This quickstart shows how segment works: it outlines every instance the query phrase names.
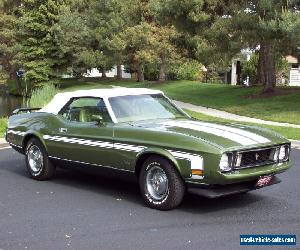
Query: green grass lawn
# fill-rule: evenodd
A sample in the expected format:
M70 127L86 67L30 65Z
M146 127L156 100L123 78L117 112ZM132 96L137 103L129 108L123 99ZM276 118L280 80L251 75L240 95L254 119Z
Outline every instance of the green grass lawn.
M243 87L218 84L203 84L192 82L177 82L174 84L164 84L160 89L164 90L171 98L182 101L202 106L214 108L236 114L266 120L291 123L300 124L300 88L297 89L297 92L291 94L265 98L262 97L250 98L250 96L258 95L261 91L261 87L255 87L247 88Z
M274 126L265 125L253 123L238 122L236 121L209 116L204 114L187 110L185 110L190 116L194 118L202 121L217 122L236 123L241 124L258 126L273 130L274 131L286 137L287 138L295 140L300 140L300 129L296 128L290 128Z
M127 80L117 81L113 79L100 80L92 78L84 81L69 79L61 81L60 87L62 91L72 91L80 89L105 88L114 86L133 87L143 87L159 89L163 91L169 96L174 99L198 105L211 107L246 116L282 122L286 122L300 124L300 94L297 90L293 93L286 95L269 98L262 98L250 99L246 97L259 93L261 90L259 87L251 88L236 87L218 84L206 84L187 81L178 81L161 84L149 82L141 83L131 80ZM258 125L264 127L269 128L281 134L290 139L300 140L300 129L273 126L247 123L242 124ZM236 121L227 120L205 115L204 114L188 111L195 118L206 121L213 121L234 122ZM7 119L1 117L0 122L0 135L3 135L6 127Z
M163 90L167 95L176 100L191 103L197 105L214 108L236 114L251 117L272 121L300 124L300 88L295 88L291 89L287 88L280 88L281 94L273 97L263 97L258 95L261 91L261 87L253 87L249 88L237 86L233 86L221 84L207 84L190 81L178 81L163 83L164 84L150 82L140 83L130 80L120 81L109 79L110 80L98 81L89 81L86 83L75 81L64 84L61 85L66 91L86 88L84 89L103 87L110 85L129 87L145 87Z
M262 90L258 87L252 88L234 87L226 85L216 84L206 84L189 81L178 81L161 84L149 82L141 83L131 80L127 80L117 81L113 79L100 80L94 78L82 81L73 79L62 80L60 84L61 91L72 91L80 89L105 88L114 86L133 87L143 87L159 89L163 91L169 96L174 99L202 106L211 107L246 116L259 118L267 120L300 124L300 88L293 93L286 95L269 98L261 98L251 99L246 97L259 93ZM242 123L245 124L256 125L271 129L281 134L290 139L300 140L300 129L265 125L250 123ZM204 114L188 111L189 114L197 119L205 121L230 122L238 122L205 115ZM2 137L7 126L7 118L0 118L0 137Z
M7 118L0 118L0 138L3 138L4 136L5 131L7 127Z

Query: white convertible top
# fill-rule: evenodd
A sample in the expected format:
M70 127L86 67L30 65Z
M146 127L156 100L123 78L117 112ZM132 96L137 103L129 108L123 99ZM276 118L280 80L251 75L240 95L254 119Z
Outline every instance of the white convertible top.
M133 95L154 94L162 94L162 92L158 90L155 90L143 88L121 88L117 87L119 88L104 89L100 89L80 90L71 92L67 92L56 94L52 100L43 108L38 112L45 112L54 114L58 114L59 112L71 98L82 97L96 97L103 98L106 104L108 103L108 98L112 97L123 96Z

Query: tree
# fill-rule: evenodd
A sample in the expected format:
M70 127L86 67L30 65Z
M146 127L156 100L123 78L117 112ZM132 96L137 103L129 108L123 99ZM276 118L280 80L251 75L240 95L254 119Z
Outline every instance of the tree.
M230 23L232 31L236 30L237 36L243 41L249 41L243 44L254 47L259 48L259 57L257 71L257 82L264 85L264 92L273 92L276 85L276 64L281 60L282 56L292 53L294 49L290 45L300 42L295 39L294 32L296 32L296 28L295 24L299 23L300 16L298 11L300 6L300 1L270 0L258 0L254 1L231 1L231 7L234 11L234 4L243 11L236 12L233 14Z
M89 1L74 0L70 0L68 4L61 7L60 9L58 22L55 26L59 46L59 50L64 62L64 67L67 74L76 76L76 77L80 76L88 70L91 67L96 63L91 64L86 57L86 51L90 44L90 31L87 26L86 19L89 6Z
M231 55L244 48L256 49L260 47L259 60L257 72L259 81L265 86L264 91L266 92L273 91L276 83L275 58L280 58L280 55L291 52L295 49L295 43L299 43L295 37L295 24L299 24L299 10L300 0L293 0L289 1L283 0L279 1L275 0L242 0L224 0L220 1L190 0L185 1L175 0L159 0L160 4L158 10L165 21L171 23L175 24L177 28L188 33L192 38L199 38L195 50L199 57L207 57L208 53L212 51L217 52L208 54L213 56L219 53L224 54ZM286 44L294 45L292 48Z
M7 73L10 79L15 81L17 92L22 93L20 81L18 79L16 74L17 68L16 62L14 62L15 56L17 52L18 48L17 34L16 29L17 23L17 19L19 15L17 9L20 5L20 1L4 1L0 1L0 60L0 64Z
M60 49L59 41L57 38L57 29L56 25L59 20L59 14L60 8L66 3L62 0L55 1L53 0L37 0L39 1L24 0L21 8L22 14L19 23L20 30L19 31L19 38L21 47L18 56L20 63L25 71L24 75L26 80L30 81L32 85L37 85L44 82L55 79L63 70L62 67L64 63Z
M251 60L247 61L246 60L242 61L242 72L243 78L249 77L250 83L253 84L259 84L259 80L257 79L258 75L257 74L257 70L259 67L259 51L256 51L256 52L252 54L250 59ZM288 77L288 73L290 69L290 67L287 61L284 57L279 57L281 58L275 58L276 65L275 66L276 77L277 79L281 78L287 79Z
M122 79L121 70L121 66L123 59L122 53L123 49L122 41L118 40L116 36L122 30L126 24L125 20L129 17L124 14L128 8L128 2L117 0L91 0L85 16L86 26L89 33L85 50L80 54L81 61L89 67L94 67L102 71L102 76L106 77L106 71L111 69L115 65L117 65L117 77Z
M156 14L151 7L148 0L131 0L132 4L127 13L127 15L131 16L130 20L127 20L127 28L117 36L121 42L123 41L123 52L126 56L126 61L133 72L137 72L137 77L139 82L144 81L144 69L150 69L155 72L157 68L157 74L156 79L162 82L166 80L166 73L169 64L177 58L180 53L176 46L175 41L179 34L172 25L161 25L158 19L156 19Z
M127 28L124 32L122 37L126 44L126 50L131 62L138 73L138 81L144 81L144 67L147 65L154 65L159 68L158 80L162 82L166 80L166 74L167 66L171 61L176 59L179 53L177 49L173 43L172 45L172 39L176 38L177 33L174 27L168 26L160 26L155 23L149 23L144 21L139 24L132 27Z
M218 67L224 68L224 65L228 65L234 55L240 52L241 46L234 37L229 37L228 29L226 24L227 20L226 15L227 1L216 1L194 0L181 1L179 0L152 0L152 2L156 2L156 4L152 4L153 7L158 14L158 17L161 23L166 24L173 24L179 32L184 34L180 42L180 47L184 48L187 52L186 55L192 60L197 60L204 65L210 71ZM218 22L218 20L222 20L223 22Z

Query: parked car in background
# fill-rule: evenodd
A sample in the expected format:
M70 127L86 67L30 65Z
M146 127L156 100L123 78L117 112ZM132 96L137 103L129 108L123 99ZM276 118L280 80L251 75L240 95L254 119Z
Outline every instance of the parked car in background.
M63 165L67 163L74 165L91 166L98 168L108 168L133 174L138 178L141 194L146 204L150 207L162 210L172 209L180 204L186 191L196 194L212 198L246 192L281 182L276 175L287 170L291 165L290 156L290 142L275 132L257 127L233 124L212 123L194 120L177 106L160 91L147 89L112 88L114 89L105 89L83 90L57 94L51 102L44 108L37 110L24 109L18 110L10 117L6 137L11 146L19 152L25 154L26 163L29 173L34 180L45 180L53 177L56 166Z

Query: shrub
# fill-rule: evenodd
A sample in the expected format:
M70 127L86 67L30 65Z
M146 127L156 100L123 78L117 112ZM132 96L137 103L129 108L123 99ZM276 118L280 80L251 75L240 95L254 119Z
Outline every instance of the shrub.
M257 69L259 61L259 54L257 53L253 53L249 61L246 61L242 62L242 77L244 80L248 76L251 84L256 84L257 82ZM282 78L283 79L287 80L289 76L290 66L287 60L283 57L277 57L279 56L275 57L276 63L276 77L279 82Z
M32 108L41 108L48 104L59 91L59 89L52 84L46 84L34 90L33 91L29 100L26 101L27 105L28 106Z
M17 88L16 80L9 79L6 81L7 87L8 85L8 90L11 95L22 96L30 92L31 86L29 82L27 82L23 79L18 79L18 81L20 81L21 88L19 91Z
M178 79L183 80L202 80L203 78L203 65L200 63L196 61L189 61L181 64L178 69L177 74Z
M247 77L249 77L250 83L251 85L256 84L257 80L257 67L259 59L259 57L258 53L253 53L249 61L243 61L242 64L242 77L244 81Z

